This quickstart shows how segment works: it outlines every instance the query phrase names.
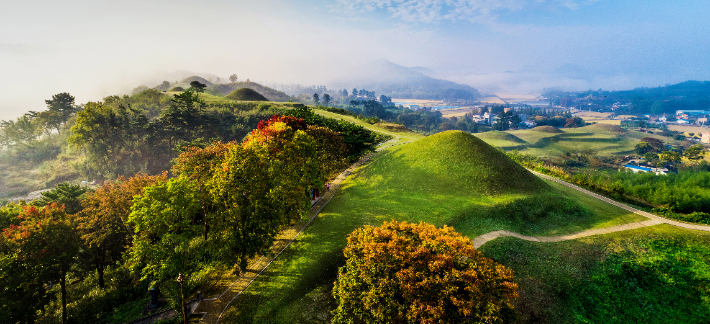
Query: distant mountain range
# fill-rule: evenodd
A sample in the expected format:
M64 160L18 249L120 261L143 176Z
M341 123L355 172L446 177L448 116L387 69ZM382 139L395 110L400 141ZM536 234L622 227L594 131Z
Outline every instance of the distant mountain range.
M432 78L426 74L433 75L433 71L423 67L406 67L395 64L387 60L376 60L354 70L328 83L328 88L345 89L349 91L354 88L375 91L377 95L385 95L390 97L401 98L447 100L475 100L480 96L478 90L468 85Z

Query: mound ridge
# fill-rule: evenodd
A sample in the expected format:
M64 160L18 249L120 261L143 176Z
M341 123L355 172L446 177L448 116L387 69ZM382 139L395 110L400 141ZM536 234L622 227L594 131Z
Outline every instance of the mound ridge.
M540 132L551 133L563 133L563 131L556 127L552 126L539 126L532 129L532 130Z
M424 138L400 148L375 160L371 168L367 168L365 172L373 172L373 186L380 182L388 182L382 186L399 188L403 191L425 191L433 195L466 192L473 196L536 193L549 188L544 182L513 161L502 152L470 134L460 131L447 131Z
M252 89L248 88L241 88L235 90L228 94L225 98L242 101L268 101L268 99L256 91Z

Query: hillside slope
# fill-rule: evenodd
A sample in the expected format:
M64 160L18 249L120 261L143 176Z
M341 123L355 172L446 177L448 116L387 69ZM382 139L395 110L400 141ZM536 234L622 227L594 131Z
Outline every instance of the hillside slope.
M461 131L446 131L419 140L377 160L374 164L383 168L371 168L365 171L366 175L376 169L382 179L378 185L388 187L415 190L421 189L432 190L437 194L458 193L465 192L472 196L532 193L549 188L544 182L510 159L505 154L472 135Z

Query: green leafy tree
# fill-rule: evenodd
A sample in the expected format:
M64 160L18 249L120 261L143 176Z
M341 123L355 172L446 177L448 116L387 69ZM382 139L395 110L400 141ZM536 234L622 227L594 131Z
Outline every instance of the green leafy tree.
M195 221L199 216L201 205L198 198L198 193L193 183L185 177L171 179L164 183L158 183L145 189L142 195L135 197L128 221L134 225L133 245L131 248L127 262L134 273L140 274L141 280L153 280L167 296L173 309L180 310L181 296L179 284L175 280L179 273L188 275L188 281L193 279L189 276L204 265L205 255L204 241L201 235L202 225Z
M348 236L344 252L346 263L340 270L332 292L339 306L333 311L333 323L511 323L515 318L513 303L517 296L517 287L511 271L487 258L474 248L471 240L456 232L450 226L439 229L424 223L414 224L392 221L377 227L368 225L356 230Z
M230 82L234 83L237 82L238 78L236 74L232 74L229 78Z
M48 110L38 113L38 118L44 122L49 128L53 128L60 132L63 125L68 121L71 116L79 110L75 105L75 98L66 92L53 95L51 100L45 100L48 107Z
M655 148L652 147L649 143L645 142L639 142L639 143L635 145L634 151L638 154L640 155L644 155L648 153L652 153L655 152Z
M689 147L683 152L683 156L687 158L692 161L695 161L703 159L704 155L706 154L706 150L702 144L696 144Z
M149 120L140 110L122 105L115 107L98 102L88 102L82 111L78 113L75 125L71 128L72 134L68 140L68 142L77 146L83 147L86 151L90 169L102 176L110 178L120 174L134 174L139 171L132 162L143 155L152 155L156 152L150 152L145 146L145 137L148 133Z
M679 153L671 151L665 151L660 154L659 153L659 158L661 161L672 162L679 162L681 161L681 157Z
M318 105L319 103L319 97L318 93L314 93L312 97L315 104Z
M196 92L199 93L203 93L205 90L207 86L206 85L201 83L198 81L192 81L190 84L191 88Z
M327 107L331 101L331 99L330 95L326 93L327 94L323 94L322 98L323 100L323 104Z
M81 202L85 197L88 189L79 185L72 185L65 182L57 185L54 189L47 191L41 193L42 197L33 201L31 205L40 206L44 206L53 203L58 203L64 205L66 213L71 214L75 214L82 210Z
M355 88L354 87L351 93L351 94L353 97L357 97L359 93L357 89Z
M42 128L38 121L33 114L28 113L20 117L15 121L0 121L0 145L5 146L10 146L22 144L29 144L37 140L42 133Z

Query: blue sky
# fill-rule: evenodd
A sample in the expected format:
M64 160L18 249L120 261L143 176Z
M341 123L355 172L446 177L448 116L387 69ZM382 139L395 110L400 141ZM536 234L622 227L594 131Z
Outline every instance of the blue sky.
M107 95L127 92L141 84L152 86L165 79L171 81L192 73L224 78L234 72L244 79L289 83L325 84L370 61L383 58L404 66L423 66L434 70L438 77L472 85L485 91L539 93L545 86L579 90L592 88L619 89L670 84L692 79L710 80L710 5L709 1L515 0L334 0L284 1L280 0L240 1L85 0L29 1L4 1L0 17L0 119L14 118L29 110L41 110L52 94L66 91L75 95L78 102L98 100Z

